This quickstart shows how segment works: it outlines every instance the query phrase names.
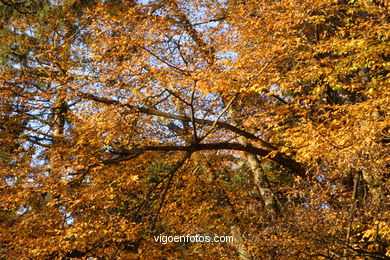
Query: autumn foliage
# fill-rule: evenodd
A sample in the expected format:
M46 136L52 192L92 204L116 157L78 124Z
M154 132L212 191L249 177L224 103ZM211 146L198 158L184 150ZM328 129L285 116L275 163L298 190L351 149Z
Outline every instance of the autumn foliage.
M5 259L143 259L157 258L184 259L310 259L386 259L390 257L389 186L390 100L390 5L385 1L363 0L262 0L181 1L169 0L105 0L24 1L0 0L0 258ZM165 235L232 235L235 243L156 243L152 236Z

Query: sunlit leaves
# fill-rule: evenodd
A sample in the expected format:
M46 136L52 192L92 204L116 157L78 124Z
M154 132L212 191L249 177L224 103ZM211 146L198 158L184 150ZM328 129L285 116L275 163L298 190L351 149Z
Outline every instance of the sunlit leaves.
M2 4L0 60L0 165L1 175L0 234L0 256L15 258L27 256L35 258L88 257L125 259L159 257L237 257L243 247L253 258L384 257L389 255L389 228L386 214L388 210L389 70L389 27L387 9L376 1L250 1L53 1L49 2ZM153 241L153 235L230 235L236 229L242 230L241 244L219 244L173 243L164 246ZM267 194L276 199L281 212L271 215L267 205ZM219 149L199 150L199 144L220 144ZM246 156L252 147L261 152L251 158ZM225 143L236 145L242 144L238 150L226 149ZM301 166L299 174L289 163Z

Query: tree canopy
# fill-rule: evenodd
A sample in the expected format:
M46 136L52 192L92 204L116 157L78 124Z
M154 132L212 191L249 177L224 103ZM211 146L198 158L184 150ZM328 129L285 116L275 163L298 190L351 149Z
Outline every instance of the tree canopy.
M389 3L376 0L262 0L181 1L177 0L88 0L26 1L0 0L0 257L5 259L32 258L42 259L101 258L124 259L160 257L179 258L302 259L311 258L336 259L340 258L383 259L390 257L389 186L390 28ZM154 235L231 235L235 240L231 243L155 243Z

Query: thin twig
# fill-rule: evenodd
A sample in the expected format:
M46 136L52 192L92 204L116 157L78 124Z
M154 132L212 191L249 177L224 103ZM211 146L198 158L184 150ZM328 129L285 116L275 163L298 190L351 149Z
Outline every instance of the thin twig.
M190 103L191 115L191 122L193 127L194 141L196 144L198 141L197 131L196 126L195 117L194 100L196 88L196 82L195 82L191 95Z
M120 101L110 99L103 97L96 96L92 94L86 93L79 90L73 88L69 86L69 88L78 93L81 97L86 98L91 100L109 105L116 105L129 108L131 110L141 113L173 119L191 122L191 118L189 117L173 114L161 111L153 108L141 107L134 105L120 102ZM241 129L226 122L217 122L216 125L219 128L223 128L245 137L249 139L260 141L263 146L267 148L272 150L276 150L275 146L255 135L251 133ZM213 125L215 121L194 118L194 121L199 124L209 125Z
M157 55L150 50L144 47L140 46L139 47L139 48L144 50L157 59L167 65L167 66L172 68L182 73L187 76L189 76L192 74L189 71L182 69L170 63Z
M135 218L139 215L139 213L142 209L144 205L145 205L147 201L149 201L151 196L153 192L158 186L160 184L170 175L164 175L161 179L156 182L149 190L145 197L138 207L135 208L137 208L136 212L135 212L130 220L130 222L133 222Z
M166 198L166 196L170 187L174 176L178 169L184 164L187 159L191 156L192 152L187 152L183 158L179 161L176 164L173 168L169 173L169 178L162 195L160 204L155 216L152 222L151 230L154 230L155 228L156 222Z
M239 93L236 93L232 99L229 102L223 110L222 110L214 121L212 125L210 130L201 138L200 139L199 141L204 140L215 128L218 122L221 117L229 108L237 97L238 97Z
M190 103L185 100L176 93L173 91L167 88L165 88L166 91L173 96L182 102L189 106L190 106Z

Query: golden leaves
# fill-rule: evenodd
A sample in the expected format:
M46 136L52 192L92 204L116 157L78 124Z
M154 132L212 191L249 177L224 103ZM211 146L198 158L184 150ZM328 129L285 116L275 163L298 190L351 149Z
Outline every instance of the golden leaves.
M388 127L388 29L382 11L363 0L347 4L342 1L250 1L180 1L175 8L163 1L115 1L95 2L74 12L59 6L58 19L53 19L53 11L44 20L31 17L31 25L20 18L10 27L5 23L0 53L5 59L0 71L0 159L1 181L0 230L1 256L15 258L25 255L41 258L62 258L76 251L86 257L134 259L157 256L179 258L183 255L215 257L236 256L237 245L172 244L163 248L151 240L151 233L215 233L227 235L232 226L241 228L243 244L254 258L325 257L362 257L358 251L343 253L346 247L384 256L389 253L378 250L377 237L388 241L389 227L377 212L386 212L388 148L385 131ZM251 145L262 151L263 157L252 155L251 163L245 160L243 151L218 149L195 152L173 176L172 167L184 154L172 148L227 142L233 147L244 139L240 134L253 137ZM268 214L266 191L276 198L282 210L277 216ZM299 163L305 167L307 178L296 177L284 161ZM69 107L59 132L57 103L59 99ZM136 152L149 145L164 146L164 151ZM198 138L210 132L205 139Z

